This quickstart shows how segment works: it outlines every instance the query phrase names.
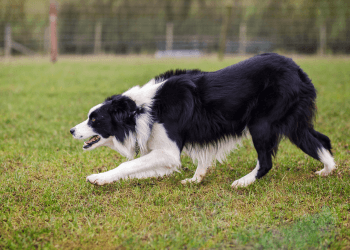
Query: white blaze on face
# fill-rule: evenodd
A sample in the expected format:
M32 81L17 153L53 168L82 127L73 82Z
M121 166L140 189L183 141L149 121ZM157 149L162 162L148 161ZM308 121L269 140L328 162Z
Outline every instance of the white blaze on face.
M97 134L93 131L93 130L88 124L88 119L83 122L79 124L74 127L75 128L75 132L73 136L74 138L79 139L86 139L95 135Z
M74 135L72 136L76 139L86 139L95 135L97 134L93 131L93 129L88 124L89 118L83 122L79 124L74 127L75 131ZM91 113L101 107L104 104L99 104L90 109L88 116L89 117Z

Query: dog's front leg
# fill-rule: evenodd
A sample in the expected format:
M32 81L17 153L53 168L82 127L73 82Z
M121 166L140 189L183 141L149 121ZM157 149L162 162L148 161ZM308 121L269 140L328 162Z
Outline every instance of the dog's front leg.
M148 154L136 159L123 163L116 168L106 172L98 174L94 174L87 177L85 180L93 184L102 185L112 183L121 179L134 178L139 178L156 177L161 176L168 175L175 171L178 171L178 169L181 165L180 157L180 153L173 150L156 149L152 151Z
M182 184L193 183L200 183L203 179L206 174L208 169L210 166L210 164L201 162L198 162L198 165L194 175L192 178L182 180L181 182Z

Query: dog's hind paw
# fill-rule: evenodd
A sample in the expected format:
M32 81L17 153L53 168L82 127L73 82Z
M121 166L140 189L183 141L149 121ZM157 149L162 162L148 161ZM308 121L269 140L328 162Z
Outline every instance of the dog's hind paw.
M234 181L231 186L231 187L235 188L242 187L246 187L255 181L256 179L254 175L249 175L249 174L239 179Z
M321 176L327 176L333 172L336 168L335 167L331 169L329 169L323 168L322 170L314 172L316 173L314 174L317 174Z

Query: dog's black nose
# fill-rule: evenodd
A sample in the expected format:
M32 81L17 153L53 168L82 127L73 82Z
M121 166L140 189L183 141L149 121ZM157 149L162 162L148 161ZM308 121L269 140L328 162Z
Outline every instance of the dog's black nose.
M75 131L75 129L73 127L71 130L70 128L70 133L73 135Z

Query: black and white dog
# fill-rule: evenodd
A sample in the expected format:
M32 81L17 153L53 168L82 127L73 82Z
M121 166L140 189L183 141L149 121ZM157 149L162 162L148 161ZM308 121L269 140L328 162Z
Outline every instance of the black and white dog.
M197 70L183 70L169 71L154 78L142 87L136 86L122 94L109 97L102 103L90 109L88 119L69 130L75 139L90 139L84 143L83 150L90 150L102 146L108 146L131 160L112 170L88 176L87 181L94 184L103 185L127 178L142 178L168 175L178 170L181 164L180 156L183 151L190 156L198 165L193 178L183 180L182 183L202 181L208 169L215 160L222 162L227 154L238 146L242 137L249 131L258 156L257 165L252 172L233 182L232 187L245 187L264 175L272 168L272 158L276 153L281 138L286 137L308 155L324 163L324 168L316 173L325 176L329 174L336 168L331 152L331 144L328 137L314 130L313 121L316 109L315 107L316 91L311 81L301 68L290 59L276 54L259 55L215 72L204 72ZM141 157L133 159L139 150Z

